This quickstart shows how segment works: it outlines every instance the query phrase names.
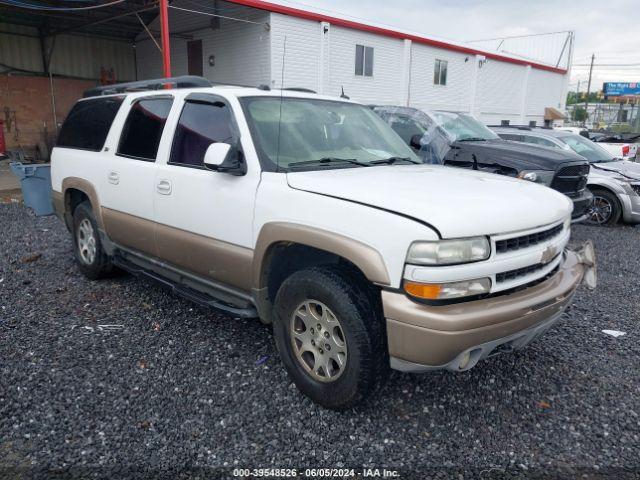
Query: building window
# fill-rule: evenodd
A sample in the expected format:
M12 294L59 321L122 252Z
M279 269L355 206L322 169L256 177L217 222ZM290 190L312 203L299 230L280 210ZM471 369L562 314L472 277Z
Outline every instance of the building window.
M447 74L448 62L445 60L436 59L434 67L434 85L446 85L447 78Z
M361 45L356 45L355 68L355 75L360 76L367 76L371 77L373 74L373 47L368 47Z

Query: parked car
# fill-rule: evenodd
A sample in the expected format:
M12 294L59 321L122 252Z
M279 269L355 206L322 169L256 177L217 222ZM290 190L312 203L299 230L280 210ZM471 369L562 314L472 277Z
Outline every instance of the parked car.
M568 196L574 204L572 217L574 221L584 220L593 200L593 196L586 187L589 165L583 158L571 152L512 142L503 140L496 134L472 116L464 113L439 111L425 111L408 107L374 106L373 110L384 119L425 162L490 172L539 183L550 187Z
M611 225L617 223L620 219L628 223L640 223L640 164L615 157L612 153L604 149L600 143L595 143L581 136L555 129L522 127L518 128L500 127L493 127L494 130L501 138L528 143L540 144L565 150L570 149L583 157L590 162L591 166L588 181L588 187L593 193L595 198L594 203L589 213L589 220L594 223Z
M559 127L554 127L554 129L565 131L580 135L589 138L589 132L587 128L583 127L575 127L561 126L557 126Z
M524 347L558 321L581 281L595 287L594 254L590 242L577 250L568 249L572 205L567 197L537 184L484 173L422 164L408 146L368 107L349 101L302 92L209 85L204 78L160 80L96 88L74 106L62 127L52 160L53 202L72 235L75 257L81 272L89 279L104 277L116 267L153 278L190 299L238 317L256 317L273 326L276 347L291 379L306 396L329 408L344 409L363 399L386 378L389 368L414 372L434 369L467 370L489 355ZM165 85L197 86L201 88L158 89ZM250 351L251 345L238 338L239 347Z
M640 138L640 135L636 134L595 133L589 137L592 141L596 142L615 157L627 159L636 162L638 142Z

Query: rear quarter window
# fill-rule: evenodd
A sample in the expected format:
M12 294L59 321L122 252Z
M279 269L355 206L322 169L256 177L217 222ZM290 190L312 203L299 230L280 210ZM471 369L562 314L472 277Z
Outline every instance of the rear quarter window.
M60 131L56 146L61 147L95 151L101 151L114 119L124 99L124 96L83 100L76 103L67 116Z

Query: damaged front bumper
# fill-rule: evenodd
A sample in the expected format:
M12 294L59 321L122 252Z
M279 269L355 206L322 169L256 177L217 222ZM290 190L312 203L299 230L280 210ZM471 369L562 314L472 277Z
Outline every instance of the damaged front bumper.
M558 321L581 283L590 289L596 288L597 278L594 245L589 241L576 248L568 248L556 274L536 285L514 293L450 305L434 306L416 303L402 293L382 291L382 299L386 322L391 367L398 370L416 372L438 369L462 371L472 368L482 359L497 354L522 348L538 337Z

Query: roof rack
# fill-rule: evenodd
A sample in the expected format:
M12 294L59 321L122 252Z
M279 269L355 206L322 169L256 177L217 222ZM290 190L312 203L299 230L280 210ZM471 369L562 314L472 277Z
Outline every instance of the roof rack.
M207 87L213 86L210 81L202 77L185 75L175 77L145 80L108 85L89 89L84 92L83 97L89 97L106 95L129 92L152 90L159 90L170 84L174 88L184 88Z

